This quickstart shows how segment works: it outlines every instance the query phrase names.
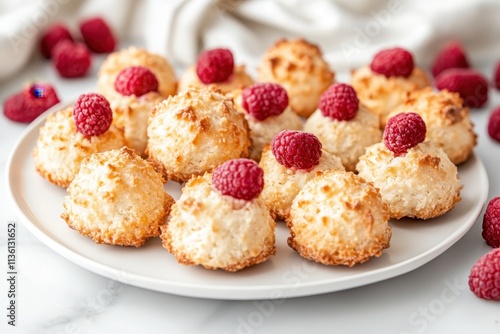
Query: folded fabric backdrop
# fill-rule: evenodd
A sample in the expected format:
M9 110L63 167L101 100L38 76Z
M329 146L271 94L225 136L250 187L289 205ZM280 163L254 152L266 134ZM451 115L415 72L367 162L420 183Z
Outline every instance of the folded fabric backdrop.
M173 66L182 67L194 62L201 49L216 47L227 47L233 50L237 63L246 63L251 69L256 66L263 52L278 39L302 37L319 45L333 69L342 71L357 67L368 62L375 52L385 47L400 46L410 49L414 54L419 64L427 65L434 56L437 48L448 40L457 39L463 43L474 64L493 57L500 59L500 19L500 0L464 0L460 1L444 0L200 0L146 0L142 1L124 0L0 0L0 80L5 80L13 75L29 61L30 55L38 49L39 37L48 26L55 22L65 22L76 35L79 20L95 15L103 16L121 39L139 40L147 49L167 56Z

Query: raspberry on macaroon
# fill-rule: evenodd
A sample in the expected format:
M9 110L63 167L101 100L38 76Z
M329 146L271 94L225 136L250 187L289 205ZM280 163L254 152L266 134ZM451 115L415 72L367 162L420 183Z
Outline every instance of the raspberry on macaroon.
M242 91L242 105L245 111L260 121L264 120L270 116L276 116L282 114L288 105L288 95L285 89L281 85L274 83L257 83L247 88Z
M414 63L412 54L408 51L402 48L396 47L397 48L386 49L379 52L375 55L370 65L372 71L376 73L381 74L387 77L395 76L408 77L410 76L414 68Z
M103 134L108 130L111 125L113 117L112 116L112 111L108 100L102 95L95 93L89 93L80 95L74 104L73 109L73 115L77 131L86 136L98 136Z
M273 154L278 162L286 167L306 170L312 168L318 164L322 154L322 145L318 138L313 134L301 131L285 130L275 136L271 144L271 149Z
M213 173L212 180L213 185L221 194L230 196L237 199L241 199L249 201L259 196L264 186L264 173L262 169L255 161L244 158L233 159L226 162L216 168Z
M234 65L234 59L231 50L220 48L215 49L207 50L200 53L196 65L196 72L200 80L205 84L216 83L225 81L233 73Z
M422 118L419 114L412 112L407 113L401 113L389 118L388 122L383 134L383 141L387 148L397 156L405 155L409 149L417 145L425 140L426 130L426 125Z
M116 91L125 96L134 95L138 97L146 94L153 91L157 93L159 84L157 79L155 75L152 71L145 67L141 66L133 66L125 69L120 72L117 77L115 83L115 87Z
M338 83L331 86L321 95L319 103L319 108L324 116L341 121L347 121L353 119L358 111L359 101L355 90L349 85L341 83Z

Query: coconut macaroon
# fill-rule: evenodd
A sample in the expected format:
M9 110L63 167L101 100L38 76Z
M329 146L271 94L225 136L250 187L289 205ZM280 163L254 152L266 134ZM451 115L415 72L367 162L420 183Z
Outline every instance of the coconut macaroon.
M399 48L382 50L374 58L371 64L352 71L351 84L356 91L359 99L365 105L372 111L376 113L380 116L380 125L382 129L387 122L388 114L396 107L405 101L408 93L422 88L430 86L430 82L424 71L418 67L414 67L412 55L406 50Z
M211 171L219 165L228 160L241 157L247 157L250 145L248 125L243 115L235 109L232 101L220 93L206 89L199 89L191 88L161 102L154 107L151 113L147 130L148 138L147 153L151 159L164 167L164 176L169 179L185 183L192 175L202 175L207 171Z
M236 109L244 114L250 129L250 137L252 142L249 157L257 162L260 161L263 147L267 144L271 142L275 135L281 131L286 130L298 130L302 129L303 123L301 119L288 105L288 96L286 92L279 84L271 83L257 83L243 90L235 90L231 95Z
M258 197L263 185L263 172L254 161L247 159L235 159L227 162L218 167L213 174L209 173L191 178L183 188L180 198L172 208L171 217L167 225L163 225L161 237L165 248L176 257L179 263L186 265L200 265L208 269L220 269L232 272L266 261L270 256L275 254L275 222L271 217L265 205Z
M264 171L264 188L260 196L269 209L272 216L276 219L288 220L290 215L290 209L294 198L310 179L312 179L317 173L333 169L345 170L339 158L321 149L321 143L313 134L297 131L286 130L277 134L271 145L266 145L263 150L262 157L259 164Z
M388 205L391 218L399 219L405 217L424 219L430 219L444 214L453 208L460 199L461 187L457 168L450 160L444 151L431 141L425 141L425 123L417 113L403 113L391 117L384 132L384 141L367 148L366 152L360 159L357 168L359 175L368 181L373 183L379 190L383 200Z
M32 153L35 166L38 173L53 184L66 188L74 178L78 171L83 160L93 153L107 151L113 149L118 149L126 145L126 141L122 132L112 124L104 133L97 135L86 135L77 130L73 114L73 107L67 107L48 116L44 124L40 129L40 133Z
M354 171L360 156L364 154L366 146L367 147L382 140L382 132L379 127L379 116L367 109L358 99L354 90L351 86L339 83L331 86L321 96L318 108L307 120L304 125L304 131L315 134L319 139L323 145L324 150L339 157L346 170L350 171Z
M470 157L477 142L477 136L474 131L474 127L469 114L469 109L463 105L463 101L457 93L450 92L446 90L435 92L429 87L409 94L407 100L401 105L397 107L390 113L389 117L404 112L414 112L419 114L423 119L427 127L426 139L432 140L437 146L442 148L454 164L459 164L464 162Z
M235 66L232 52L229 49L218 48L202 51L197 59L197 63L187 68L183 75L179 79L178 92L191 88L217 88L221 93L226 94L236 89L242 89L253 84L253 80L247 72L244 65Z
M290 105L293 111L302 116L307 117L316 109L321 93L329 87L334 82L334 73L324 59L320 48L302 39L288 40L283 39L277 42L265 52L258 68L258 81L263 82L276 82L283 86L286 90L290 98Z
M71 228L77 231L82 235L90 237L97 243L138 247L144 244L148 238L160 236L160 226L164 225L174 201L172 197L164 191L162 176L146 161L141 158L130 148L124 147L122 149L93 154L81 164L81 168L67 190L68 194L64 202L64 210L61 216Z
M377 189L370 183L365 182L362 178L351 172L333 170L320 173L308 182L294 199L291 210L290 219L287 223L291 235L288 239L288 245L299 253L303 257L327 265L345 265L350 267L367 261L373 257L379 257L384 249L389 248L392 231L388 224L389 216L387 206L383 201Z
M160 55L152 53L144 49L135 47L129 47L129 48L110 54L102 64L99 70L97 83L98 91L109 99L121 96L115 89L115 82L117 77L121 71L129 67L136 66L146 67L154 73L158 80L159 84L158 91L162 96L167 97L176 94L177 82L176 76L174 70L166 58Z

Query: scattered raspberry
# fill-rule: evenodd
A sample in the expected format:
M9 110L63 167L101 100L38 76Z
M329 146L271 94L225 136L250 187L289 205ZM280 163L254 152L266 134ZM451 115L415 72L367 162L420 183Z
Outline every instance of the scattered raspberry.
M112 122L112 111L109 103L104 96L96 93L90 93L86 94L83 94L79 96L73 107L73 115L76 127L79 132L86 136L98 136L106 132L109 128Z
M46 110L59 102L59 99L54 89L51 85L44 83L36 83L26 87L23 91L17 93L7 98L4 103L3 108L5 116L14 121L28 123L32 121Z
M358 109L359 101L356 92L350 85L338 83L331 86L321 95L319 103L319 108L324 116L341 121L348 121L355 117Z
M472 292L479 298L490 300L500 301L500 248L496 248L479 258L472 268L469 277L469 286Z
M432 73L435 78L442 72L447 69L452 68L469 68L469 63L466 56L464 51L460 43L455 41L446 45L441 49L436 58L432 67Z
M270 116L275 116L280 114L285 110L288 105L288 95L285 89L281 85L274 83L257 83L243 90L242 95L242 104L244 109L251 115L261 121Z
M488 82L481 73L471 69L452 68L444 71L437 77L435 83L437 88L440 90L446 89L450 91L459 93L464 101L464 105L474 108L479 108L487 102L488 98Z
M394 152L396 156L405 155L409 149L424 141L426 133L426 125L421 116L413 112L408 113L401 113L389 118L383 134L383 140L386 146L390 151Z
M273 139L271 145L272 152L278 162L288 168L307 169L312 168L318 164L322 154L322 144L316 136L310 133L292 130L284 130L276 135Z
M46 58L50 59L52 54L53 48L60 42L64 40L69 40L67 41L73 42L73 38L67 28L62 24L55 24L48 29L42 37L40 47L42 55Z
M107 53L112 52L115 48L116 44L116 40L110 28L106 22L102 18L98 17L94 17L86 20L81 23L80 28L81 33L85 43L89 49L96 53Z
M408 77L412 73L414 66L413 57L411 53L406 50L402 48L393 48L381 51L375 55L370 66L372 71L376 73L381 74L387 77L396 76Z
M225 81L233 72L234 66L234 60L231 51L227 49L222 49L218 49L206 50L199 55L196 66L196 72L200 80L205 84L221 82Z
M497 107L490 115L488 123L488 133L492 139L493 139L500 142L500 107Z
M254 160L240 158L227 161L215 169L213 173L212 180L214 186L221 194L231 196L236 199L251 200L257 197L261 192L264 186L264 172Z
M81 77L85 76L91 65L91 54L85 45L80 43L73 43L69 41L61 41L55 46L52 54L54 66L62 77L70 78Z
M483 227L482 236L488 245L494 248L500 248L500 197L495 197L489 202L485 213L483 218L483 222L482 229Z
M126 96L134 95L139 97L149 92L154 91L158 91L158 81L154 73L145 67L139 66L134 66L125 69L120 72L115 82L115 87L116 91Z
M496 66L494 74L493 83L494 87L500 90L500 61L499 61Z

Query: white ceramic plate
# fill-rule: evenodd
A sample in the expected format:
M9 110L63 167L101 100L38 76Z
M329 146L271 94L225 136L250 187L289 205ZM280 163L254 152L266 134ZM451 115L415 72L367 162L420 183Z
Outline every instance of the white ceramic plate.
M403 220L390 222L393 229L391 246L382 256L352 268L323 266L303 259L285 244L289 232L283 224L279 222L276 234L277 240L277 254L265 263L234 273L206 270L200 267L187 267L178 264L173 256L163 249L159 238L151 239L140 249L95 244L91 239L82 236L70 229L60 217L65 190L51 184L40 176L35 170L31 155L40 127L49 113L62 107L59 105L45 113L27 128L16 144L7 164L7 181L10 198L19 216L28 229L45 244L64 257L89 270L112 279L144 288L174 294L204 298L241 300L285 298L333 292L377 282L409 272L428 262L442 253L461 238L474 224L487 198L488 188L487 174L481 161L474 156L458 170L463 185L462 200L452 211L441 217L426 221ZM180 193L180 185L170 181L165 188L176 199Z

